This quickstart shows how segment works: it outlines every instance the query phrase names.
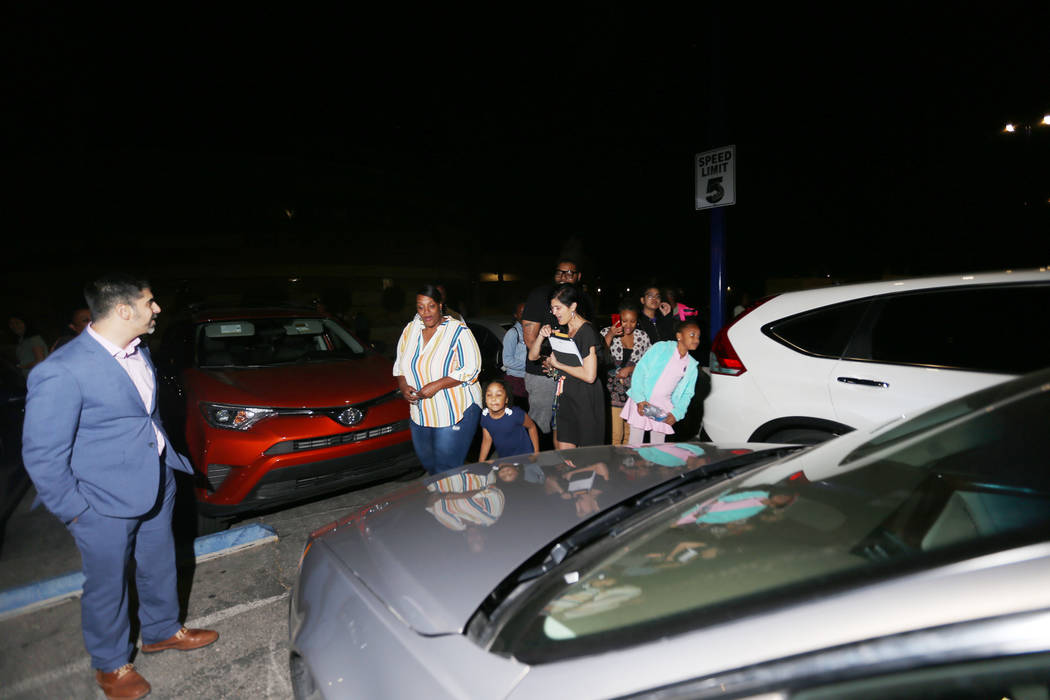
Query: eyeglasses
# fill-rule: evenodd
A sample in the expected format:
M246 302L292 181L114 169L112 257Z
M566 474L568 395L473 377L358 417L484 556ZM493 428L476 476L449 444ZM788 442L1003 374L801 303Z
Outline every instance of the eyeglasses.
M651 293L645 295L646 300L647 299L660 299L661 295L658 293Z
M569 277L573 276L578 273L576 270L572 270L556 269L554 272L555 277L564 277L569 276Z

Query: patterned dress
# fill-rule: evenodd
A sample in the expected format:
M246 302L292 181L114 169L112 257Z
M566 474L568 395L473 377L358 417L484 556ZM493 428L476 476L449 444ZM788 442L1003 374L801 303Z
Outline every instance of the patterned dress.
M609 347L610 352L613 358L613 366L607 373L606 383L610 398L610 406L622 407L627 402L627 391L630 386L630 377L622 379L616 376L618 371L622 368L636 365L651 346L651 342L648 335L640 329L633 330L634 346L629 350L623 346L621 337L615 337ZM604 339L611 332L612 327L606 327L600 332Z

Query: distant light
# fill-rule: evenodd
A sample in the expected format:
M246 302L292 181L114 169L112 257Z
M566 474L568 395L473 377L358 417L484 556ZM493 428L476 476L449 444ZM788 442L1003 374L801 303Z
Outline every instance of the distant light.
M964 276L963 275L962 280L972 280L976 278L972 275L967 275L969 276Z
M1004 128L1004 132L1011 133L1015 133L1016 129L1015 125L1011 123L1007 123Z
M1050 114L1049 114L1042 116L1041 124L1046 125L1050 125Z
M300 278L296 277L292 277L288 278L288 281L292 283L296 283L300 281Z

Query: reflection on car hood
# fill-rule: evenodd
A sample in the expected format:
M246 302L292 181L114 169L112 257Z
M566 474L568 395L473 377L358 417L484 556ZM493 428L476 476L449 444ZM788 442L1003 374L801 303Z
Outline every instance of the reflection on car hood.
M670 443L636 448L604 446L550 452L472 465L423 479L376 502L332 525L317 543L335 555L402 619L421 634L458 633L485 598L505 576L563 533L606 508L644 490L694 468L754 450L754 444L733 449L698 443Z
M373 398L396 389L396 381L392 378L390 362L381 356L373 355L364 358L329 362L317 362L245 368L194 369L186 372L186 381L197 384L197 394L214 402L269 406L296 407L320 407L337 406Z

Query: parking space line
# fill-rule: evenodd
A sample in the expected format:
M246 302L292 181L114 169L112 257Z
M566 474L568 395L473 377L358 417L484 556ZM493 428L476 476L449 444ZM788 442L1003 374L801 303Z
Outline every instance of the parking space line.
M92 670L89 658L85 657L60 668L0 688L0 698L11 697L55 684L63 678L78 673L87 673ZM290 590L280 594L267 598L236 605L193 620L186 620L186 627L209 628L225 620L289 598Z
M283 593L267 598L240 604L216 612L195 620L186 622L186 627L207 628L227 619L250 611L288 598L291 591L284 591Z

